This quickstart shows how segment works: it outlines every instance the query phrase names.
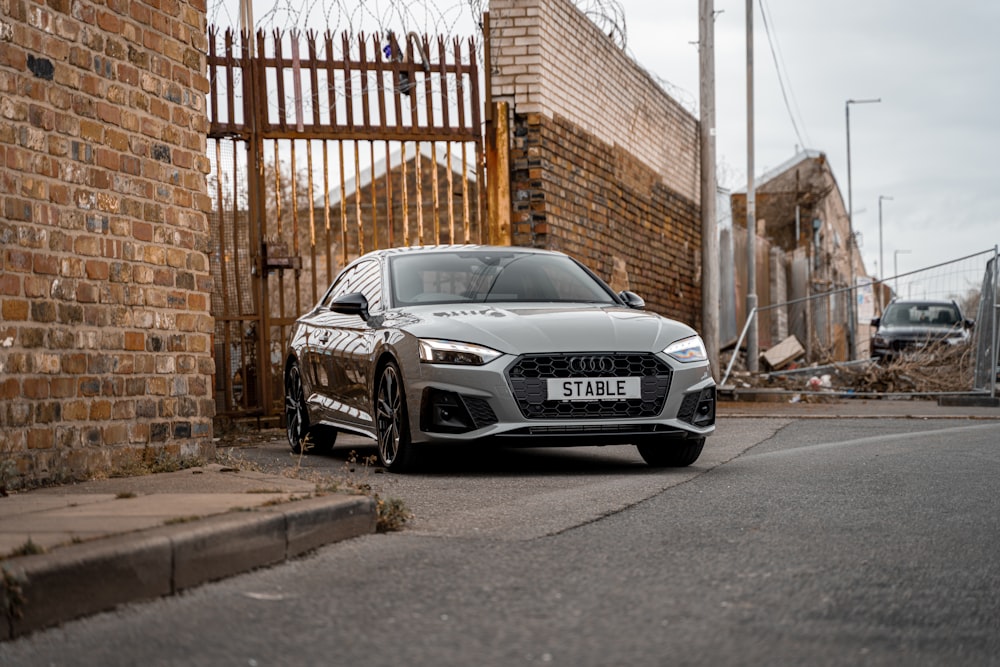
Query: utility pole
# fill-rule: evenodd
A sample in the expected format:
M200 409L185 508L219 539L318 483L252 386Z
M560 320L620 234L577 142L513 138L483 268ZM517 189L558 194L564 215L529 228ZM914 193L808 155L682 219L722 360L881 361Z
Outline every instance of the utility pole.
M746 0L746 34L747 102L747 209L746 213L747 233L747 283L746 314L748 321L756 316L755 310L757 306L756 281L756 261L755 242L756 234L754 172L754 97L753 74L753 0ZM748 329L747 340L747 371L758 372L758 321L753 321Z
M847 213L849 228L847 246L849 265L848 288L849 301L848 308L848 359L852 361L856 359L856 325L857 315L856 311L855 276L855 269L854 258L856 246L856 242L853 224L853 209L851 171L850 111L850 104L864 104L881 103L881 98L876 99L846 100L845 105L845 116L847 147L847 174L848 196Z
M883 220L882 201L887 200L891 201L894 199L890 196L880 195L878 199L879 209L878 207L879 221L879 263L880 277L884 280L885 269L883 251ZM882 281L879 282L878 301L880 313L883 305L881 297L882 291Z
M249 55L253 58L255 49L254 28L254 24L252 0L240 0L239 11L240 32L248 34L248 41Z
M716 204L717 193L716 172L715 86L714 43L714 0L699 0L700 119L702 258L702 332L712 371L716 380L720 379L719 358L719 307L720 297L719 274L719 252Z

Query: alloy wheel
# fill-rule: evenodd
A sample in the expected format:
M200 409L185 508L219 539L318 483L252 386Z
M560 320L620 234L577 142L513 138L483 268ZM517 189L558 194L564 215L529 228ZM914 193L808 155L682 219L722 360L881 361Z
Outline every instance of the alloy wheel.
M285 386L285 409L286 431L288 439L292 452L297 454L302 451L302 445L308 431L308 414L306 410L304 392L298 364L292 364L286 375Z
M404 426L403 421L405 412L398 369L392 362L385 366L380 377L376 401L376 413L379 456L383 465L388 468L393 467L399 453Z

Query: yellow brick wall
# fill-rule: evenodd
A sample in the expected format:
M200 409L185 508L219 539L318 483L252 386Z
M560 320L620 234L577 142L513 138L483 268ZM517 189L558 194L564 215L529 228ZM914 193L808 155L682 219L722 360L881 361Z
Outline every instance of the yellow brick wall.
M682 196L697 202L699 190L698 124L696 119L665 91L646 71L623 52L568 0L493 0L490 4L492 90L495 101L510 101L520 114L538 113L550 118L559 115L606 144L620 148L660 175L668 186Z

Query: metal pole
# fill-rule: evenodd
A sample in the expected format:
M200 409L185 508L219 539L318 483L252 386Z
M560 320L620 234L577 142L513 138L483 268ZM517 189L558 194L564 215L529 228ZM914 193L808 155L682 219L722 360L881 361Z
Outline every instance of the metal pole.
M882 205L883 200L892 200L892 197L880 195L878 200L879 204L879 268L880 278L884 279L885 269L883 251L883 228ZM877 294L880 313L882 308L881 295L881 281L880 279L878 294Z
M846 133L847 145L847 167L848 199L847 212L849 227L847 242L847 248L849 263L848 287L853 288L854 276L853 249L854 238L852 212L853 207L852 200L850 122L850 99L845 104ZM848 359L853 361L855 357L855 337L854 296L852 288L848 292L848 329L847 333L848 347Z
M856 246L853 225L853 213L851 167L850 116L850 104L879 103L881 98L856 100L850 99L845 102L846 133L847 145L847 164L848 198L847 213L849 228L847 247L849 258L849 275L848 280L850 301L848 311L848 354L849 360L854 360L856 356L855 342L856 336L856 296L854 292L855 281L854 252Z
M1000 261L998 261L998 246L994 245L993 270L993 276L994 280L993 291L993 299L994 303L993 312L993 320L992 324L993 328L992 359L993 365L990 370L991 384L991 398L996 398L997 394L997 375L1000 368L1000 350L997 349L1000 344L1000 292Z
M736 344L735 350L738 351L744 338L747 334L751 324L756 315L756 309L747 319ZM731 358L723 377L720 382L720 386L725 386L730 375L737 356L735 352Z
M250 36L248 40L249 52L250 57L255 57L255 40L253 39L254 31L253 5L252 0L240 0L239 16L240 22L240 31Z
M746 214L747 232L747 287L746 308L748 324L755 317L757 308L755 239L756 235L754 174L754 98L753 75L753 0L746 0L746 16L747 106L747 210ZM747 369L751 372L758 372L758 328L755 322L754 326L750 326L747 341Z
M894 251L894 265L895 287L895 295L897 298L900 296L899 291L898 279L899 275L898 266L898 254L907 254L912 251L899 249L898 249Z
M720 292L719 269L719 247L716 208L717 187L716 182L714 24L714 0L699 0L700 101L701 117L700 121L702 242L702 333L714 377L719 378L719 312Z

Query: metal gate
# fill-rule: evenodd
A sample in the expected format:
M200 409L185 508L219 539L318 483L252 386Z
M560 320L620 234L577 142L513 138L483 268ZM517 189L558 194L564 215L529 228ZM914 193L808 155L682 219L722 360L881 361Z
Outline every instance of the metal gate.
M255 37L210 31L209 76L209 143L213 293L215 384L217 414L270 416L281 414L281 361L293 320L318 300L341 266L371 249L418 244L479 242L485 220L484 165L476 49L473 40L434 38L415 34L350 37L343 33L335 50L332 34L257 33Z

